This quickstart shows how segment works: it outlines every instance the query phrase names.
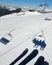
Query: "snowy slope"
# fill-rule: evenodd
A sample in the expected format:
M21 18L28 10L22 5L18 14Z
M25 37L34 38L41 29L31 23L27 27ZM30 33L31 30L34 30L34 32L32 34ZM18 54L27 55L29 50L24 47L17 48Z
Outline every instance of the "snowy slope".
M13 13L13 14L1 17L0 18L0 40L3 36L4 38L10 31L12 36L13 36L9 43L5 45L4 44L0 42L0 65L5 65L3 64L8 65L16 58L22 53L24 49L28 48L29 50L29 51L26 56L23 57L20 61L15 64L16 65L17 65L26 57L31 53L33 49L38 49L39 52L37 56L26 65L34 65L34 64L39 56L41 56L41 55L45 57L45 60L49 62L49 65L51 65L52 63L51 59L52 61L52 51L51 53L52 47L52 13L40 14L42 13L34 12L30 13L32 12L25 12L25 14L23 15L18 16L18 14L17 13ZM35 34L39 34L41 31L42 29L44 32L44 36L46 40L44 41L46 41L46 45L47 45L45 49L43 50L44 51L40 50L40 47L36 48L32 46L34 46L34 42L33 44L32 39L37 35ZM51 20L45 20L45 18L47 18L51 19Z

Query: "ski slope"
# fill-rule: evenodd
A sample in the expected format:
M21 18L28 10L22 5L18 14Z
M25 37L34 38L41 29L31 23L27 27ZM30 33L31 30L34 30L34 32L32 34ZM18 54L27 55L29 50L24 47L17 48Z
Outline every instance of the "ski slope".
M25 14L23 15L19 13L20 14L16 13L15 13L8 15L0 17L0 40L2 37L6 37L11 40L10 41L10 42L5 45L4 44L0 42L0 65L10 65L11 62L20 55L23 51L23 49L24 51L27 47L29 51L28 52L23 58L18 61L15 65L17 65L25 58L35 49L38 49L39 52L37 56L34 58L28 63L26 64L29 65L34 65L34 64L38 58L40 56L44 56L45 57L45 61L48 61L49 65L51 65L52 63L52 51L51 53L52 49L52 13L48 13L44 14L36 12L25 12ZM44 50L42 50L44 51L40 50L40 46L36 47L38 48L33 47L34 45L33 41L32 43L33 38L37 37L35 36L41 34L41 30L43 30L43 35L45 38L46 46ZM7 37L10 32L12 36L11 35L11 39ZM49 19L51 20L46 20Z

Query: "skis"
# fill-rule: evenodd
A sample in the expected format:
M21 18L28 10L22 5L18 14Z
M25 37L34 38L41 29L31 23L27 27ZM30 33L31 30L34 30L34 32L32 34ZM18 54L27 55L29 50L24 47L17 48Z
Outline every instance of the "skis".
M45 61L40 65L48 65L50 64L46 61Z
M37 56L38 52L38 50L36 49L32 51L23 61L18 64L19 65L25 65L29 62L35 57ZM35 64L33 65L48 65L50 64L46 61L43 61L46 59L42 56L40 56L37 60ZM18 61L24 56L25 56L28 51L27 47L21 54L20 56L15 59L12 63L9 64L12 65L13 65Z
M25 55L28 51L28 49L26 48L19 57L18 57L9 65L13 65Z
M50 64L46 61L43 60L46 59L42 56L40 56L34 65L48 65Z
M19 65L25 65L31 60L35 57L36 57L37 53L38 55L38 50L36 49L32 51L31 54L26 57Z
M34 65L42 65L42 64L44 61L44 57L42 56L40 56Z

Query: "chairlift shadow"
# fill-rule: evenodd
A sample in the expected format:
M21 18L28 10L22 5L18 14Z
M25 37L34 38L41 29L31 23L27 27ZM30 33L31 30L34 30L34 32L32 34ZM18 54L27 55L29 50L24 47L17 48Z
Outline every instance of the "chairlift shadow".
M32 41L34 43L34 47L38 48L36 47L40 46L40 50L44 50L45 46L46 48L45 37L42 36L44 35L37 35L38 38L35 37ZM41 38L40 40L38 39ZM43 37L43 41L42 39Z
M1 38L0 41L2 43L5 45L11 41L13 37L12 34L11 35L10 33L6 35Z

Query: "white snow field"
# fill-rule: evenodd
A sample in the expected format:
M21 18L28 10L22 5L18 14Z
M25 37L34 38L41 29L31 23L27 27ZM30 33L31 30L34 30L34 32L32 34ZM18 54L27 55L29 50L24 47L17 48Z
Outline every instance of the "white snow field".
M28 63L26 64L29 65L34 65L39 56L44 56L45 60L46 61L50 64L48 65L52 65L52 13L46 13L44 14L36 12L25 12L25 14L24 15L20 14L22 15L15 13L8 15L7 15L0 17L0 39L3 38L3 37L8 39L9 41L10 42L6 44L6 45L1 42L0 43L0 65L10 65L10 63L16 59L27 47L28 49L29 50L27 54L17 62L16 63L15 65L17 65L25 58L35 49L37 49L39 51L38 55L34 58ZM33 41L32 43L33 38L37 37L35 36L41 34L41 30L43 30L43 35L45 39L46 45L45 49L43 50L44 51L40 50L40 46L36 47L38 48L33 47L34 45ZM12 35L7 35L10 33Z

